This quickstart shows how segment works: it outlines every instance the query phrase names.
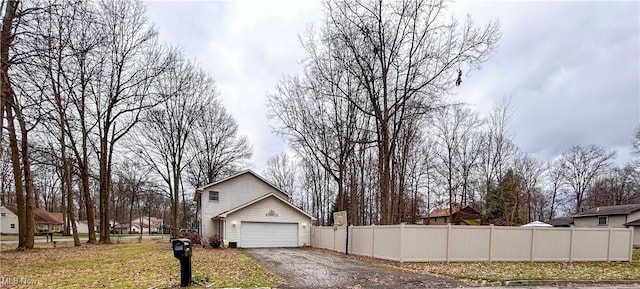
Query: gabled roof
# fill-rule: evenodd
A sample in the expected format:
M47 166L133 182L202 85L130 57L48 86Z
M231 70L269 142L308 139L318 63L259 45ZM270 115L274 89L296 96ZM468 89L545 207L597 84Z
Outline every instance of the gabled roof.
M439 217L450 216L453 214L454 214L460 210L460 207L456 206L454 206L451 211L453 212L451 214L448 208L436 210L435 210L428 214L427 218L432 218Z
M467 210L471 210L474 214L481 214L476 210L474 209L470 206L453 206L453 207L450 214L449 208L439 209L440 210L435 210L430 213L425 217L423 219L427 218L446 217L451 216L461 211ZM469 216L463 216L463 218L472 218Z
M316 218L310 215L304 211L298 208L286 200L285 200L272 192L267 194L248 202L230 210L222 213L215 217L213 218L219 217L224 218L231 214L261 201L267 198L272 197L276 198L277 199L298 211L299 212L309 217L313 220L316 220Z
M217 181L198 188L197 187L194 199L196 202L200 197L201 193L208 188L216 185L230 180L248 173L251 174L257 178L270 186L274 188L278 191L288 196L290 196L290 194L281 189L265 179L253 171L249 169L247 169L236 174L222 179Z
M50 215L54 217L58 222L63 223L64 217L63 218L63 213L61 212L50 212Z
M629 204L627 205L605 206L593 208L589 209L577 214L573 215L574 218L579 217L597 216L612 215L627 215L640 210L640 204Z
M34 216L34 220L36 224L62 224L62 222L60 222L46 210L42 208L35 208L33 211ZM16 215L18 215L18 210L17 206L11 205L5 205L6 208Z

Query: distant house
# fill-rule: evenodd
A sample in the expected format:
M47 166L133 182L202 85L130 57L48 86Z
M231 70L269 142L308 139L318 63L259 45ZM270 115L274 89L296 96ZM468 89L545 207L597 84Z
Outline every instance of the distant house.
M592 208L574 215L573 216L574 223L576 227L612 227L616 228L634 227L634 247L640 247L640 204L630 204L628 205L607 206Z
M60 222L46 210L42 208L37 208L33 210L35 225L35 230L38 232L57 232L62 230L62 222ZM11 205L0 206L0 217L1 229L0 233L5 234L16 234L19 232L18 223L18 210L17 206Z
M157 233L161 233L162 229L163 222L161 219L154 217L150 217L140 217L134 218L131 222L131 226L130 231L133 233L140 233L141 231L146 234L152 233L153 234Z
M459 207L461 206L454 206L450 213L449 208L436 210L432 211L428 216L422 218L423 220L423 224L432 225L441 225L450 223L457 225L480 225L481 213L469 206Z
M546 223L550 224L555 227L570 227L573 225L574 225L573 217L557 217L559 218L555 218L548 221Z

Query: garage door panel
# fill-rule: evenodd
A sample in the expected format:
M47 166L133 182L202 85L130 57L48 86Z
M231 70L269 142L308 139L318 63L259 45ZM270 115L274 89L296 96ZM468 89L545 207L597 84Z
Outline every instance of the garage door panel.
M242 222L241 227L240 246L244 248L271 247L298 247L298 224L292 223L271 223L249 222Z

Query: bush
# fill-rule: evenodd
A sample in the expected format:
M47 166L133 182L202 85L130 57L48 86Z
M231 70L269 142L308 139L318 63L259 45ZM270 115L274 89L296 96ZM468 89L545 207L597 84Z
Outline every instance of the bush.
M186 238L190 240L191 240L192 244L199 244L201 243L201 239L199 235L197 233L193 232L183 232L178 235L178 238Z
M206 237L208 238L207 239L207 242L214 248L219 248L221 244L222 241L217 234Z

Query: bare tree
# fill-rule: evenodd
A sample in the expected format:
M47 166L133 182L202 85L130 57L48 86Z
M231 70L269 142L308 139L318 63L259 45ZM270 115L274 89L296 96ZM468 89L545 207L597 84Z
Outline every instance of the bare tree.
M474 131L482 124L477 115L469 109L456 105L439 111L432 124L436 143L439 148L436 152L439 158L441 164L440 173L446 181L446 185L449 199L448 204L449 209L451 212L455 204L462 204L467 193L467 184L469 173L469 168L475 165L475 158L471 155L476 155L475 152L464 150L469 149L468 142ZM462 186L462 192L459 193L460 197L459 203L456 197L456 190Z
M565 180L572 188L575 196L575 212L579 212L583 207L583 199L587 191L593 184L599 175L604 172L610 166L610 162L615 155L615 152L610 152L599 146L595 145L572 145L567 150L562 153L560 160Z
M292 196L296 191L297 167L295 160L290 159L286 153L282 153L274 156L268 160L264 173L266 178L274 185L288 193Z
M515 171L520 177L522 181L522 189L526 199L527 221L530 222L542 219L543 215L541 205L544 205L541 199L540 187L539 187L543 172L543 167L541 162L525 153L520 153L515 160L514 167Z
M156 107L145 112L143 121L138 132L139 138L137 146L143 158L162 179L167 187L170 200L172 221L173 228L186 227L186 221L183 217L181 224L178 223L179 209L179 203L183 204L183 214L186 210L184 192L181 188L183 172L188 163L187 154L188 145L192 137L191 133L196 128L198 121L212 121L204 119L207 107L219 104L215 102L216 92L213 82L207 74L190 62L180 57L170 64L166 72L158 79L156 90L167 100ZM172 236L177 236L177 231L173 230ZM182 202L179 200L182 192Z
M441 96L454 86L457 70L464 64L474 68L487 59L500 36L497 24L492 24L482 29L474 28L470 19L461 27L456 21L444 25L442 21L444 2L410 1L393 2L373 1L360 2L352 1L333 1L326 4L327 17L326 30L332 45L342 48L344 52L336 56L362 89L362 93L349 98L361 112L375 119L380 199L381 224L389 224L392 220L391 204L393 196L393 157L397 151L397 138L412 114L420 114L430 111Z
M188 182L195 187L199 187L214 182L224 176L231 175L239 170L252 155L252 150L247 138L239 134L238 124L217 99L215 103L204 108L202 117L196 121L189 144L189 148L191 159L186 171Z
M95 77L100 80L92 85L93 96L94 116L98 124L97 128L98 142L97 153L99 166L100 218L100 243L110 243L109 215L110 189L114 151L117 143L133 129L139 122L143 111L153 107L163 101L161 95L154 94L151 88L156 78L160 75L170 59L157 42L157 33L147 22L144 12L144 5L139 1L118 1L100 0L97 5L98 21L104 34L101 48L101 70Z
M559 161L548 162L546 170L547 188L550 200L548 218L552 219L556 217L557 209L558 205L557 204L562 187L566 184L565 179L563 173L562 163L558 160Z

